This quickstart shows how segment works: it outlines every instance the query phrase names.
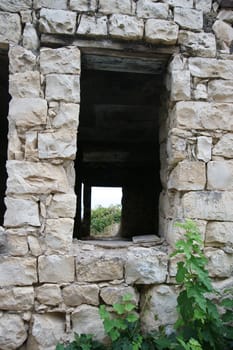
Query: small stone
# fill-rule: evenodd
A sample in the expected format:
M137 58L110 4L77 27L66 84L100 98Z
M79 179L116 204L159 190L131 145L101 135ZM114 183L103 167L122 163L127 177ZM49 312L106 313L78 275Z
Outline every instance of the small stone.
M202 161L207 162L210 160L211 160L212 142L212 138L211 137L201 136L197 138L197 158Z
M93 11L93 13L96 9L97 7L97 1L95 0L70 0L70 9L76 11L86 11L88 12Z
M65 304L68 306L78 306L82 304L96 305L97 307L99 304L99 288L96 284L84 285L73 284L64 288L62 292Z
M49 101L53 100L57 101L70 102L79 103L80 101L80 82L79 77L78 75L58 74L51 74L46 76L46 93L45 91L46 99Z
M134 17L125 15L118 14L114 14L110 16L109 23L109 33L112 38L128 40L139 40L143 38L144 23L142 19L138 19Z
M207 188L213 190L233 190L233 162L231 161L226 161L222 160L224 161L213 161L208 163L207 170L207 176L208 180L207 184Z
M107 16L98 17L96 16L91 16L83 14L81 17L81 19L76 33L78 34L87 36L92 37L96 37L107 36L107 23L108 21Z
M64 47L55 49L47 48L41 48L40 53L40 67L42 74L46 74L55 73L59 72L59 74L80 74L80 51L77 47L71 46Z
M215 79L217 80L213 80L209 81L208 86L208 94L210 98L217 102L233 102L233 80L225 80Z
M233 158L233 134L229 133L224 135L223 135L214 147L213 150L213 155L220 156L222 156L226 158Z
M28 243L30 251L32 255L37 256L42 255L43 253L42 245L40 241L37 237L32 236L28 236Z
M0 41L3 42L18 43L21 37L21 29L20 16L17 14L8 13L4 12L0 12Z
M193 0L163 0L163 2L167 3L171 6L176 7L174 6L180 7L187 8L185 7L190 8L194 7L193 6Z
M20 9L20 14L22 23L26 24L27 23L31 23L32 21L32 14L31 10L25 10L21 11Z
M189 100L191 97L191 92L190 73L187 69L183 71L172 71L171 76L171 93L170 97L172 101Z
M67 1L65 0L33 0L33 6L35 9L39 9L43 7L53 9L62 10L66 10L67 8Z
M27 49L36 51L39 48L40 44L39 38L36 30L33 24L29 23L26 23L23 33L23 46Z
M25 137L26 135L25 144L25 160L30 161L38 161L38 147L37 149L38 141L38 136L37 132L32 131L30 132L26 132Z
M202 29L203 25L203 13L201 10L189 9L190 8L175 7L174 10L174 20L182 29L195 30L201 31L200 30Z
M52 255L48 256L40 256L38 259L39 279L40 283L46 282L51 283L58 283L73 282L74 280L74 272L75 274L74 265L74 258L71 256L67 256Z
M217 39L219 40L220 44L224 43L228 46L230 46L232 44L233 38L233 29L231 25L220 20L217 20L214 24L212 28L215 34Z
M60 103L60 106L56 116L55 117L52 121L52 126L55 128L68 128L73 130L77 130L79 123L79 112L80 108L79 104L65 103Z
M12 97L21 98L40 97L41 93L40 82L40 76L39 72L31 71L27 71L29 72L17 73L9 76L9 92Z
M231 277L233 272L233 255L226 254L223 250L212 248L208 248L205 250L205 254L209 261L207 268L211 277L215 277L222 278Z
M27 238L28 237L14 234L12 234L9 232L7 232L7 240L8 252L10 255L17 256L25 256L28 252L28 247Z
M212 5L212 0L196 0L196 9L201 10L205 13L207 13L211 11Z
M22 47L17 45L13 46L11 45L9 49L9 69L10 73L15 73L19 72L20 73L28 71L32 71L35 70L36 66L36 56L30 51Z
M174 23L170 21L153 19L148 19L145 24L145 40L148 42L155 44L174 45L176 42L178 37L178 33L179 27Z
M74 220L69 218L63 218L59 219L47 219L46 221L45 232L45 242L47 246L46 254L59 254L63 255L64 254L69 253L70 249L71 249L73 236Z
M157 3L152 0L139 0L137 3L137 16L143 18L165 19L169 18L168 17L168 12L169 8L168 4Z
M48 305L55 306L62 302L62 300L61 291L58 285L48 284L44 284L43 286L37 287L35 291L37 300L42 304Z
M105 303L109 305L113 305L113 304L121 302L124 295L129 294L132 296L131 301L133 303L138 306L139 298L138 292L132 287L130 286L119 285L121 286L111 286L105 287L101 289L100 296Z
M1 287L7 286L18 285L18 286L31 285L37 282L36 259L28 257L24 258L20 257L8 257L2 256L0 259L0 283Z
M40 15L39 28L42 33L55 34L70 34L70 35L74 34L75 30L76 20L76 13L71 11L59 10L55 10L42 8L40 11Z
M206 237L205 244L211 246L232 245L233 245L233 223L231 222L209 222L207 225L206 233Z
M17 199L6 197L5 202L7 208L5 213L4 222L5 226L8 227L18 227L26 225L29 225L39 227L40 225L39 215L38 204L32 200L24 199ZM17 215L14 214L17 213Z
M133 8L132 4L130 0L99 0L99 12L109 15L110 14L133 14Z
M192 56L211 57L215 57L216 55L216 41L215 36L211 33L207 33L203 32L197 33L189 31L179 30L178 42L181 46L181 50L188 53L188 54Z
M208 96L207 88L206 84L200 84L202 83L198 84L194 87L193 94L195 100L207 100Z
M233 14L232 10L225 9L221 9L218 14L217 17L217 19L227 22L231 24L233 24Z
M22 319L20 315L8 314L4 314L0 316L0 347L1 349L8 350L19 349L22 344L24 343L27 338L27 333L26 328Z
M55 194L53 197L51 204L48 209L48 218L52 219L63 218L74 218L76 213L76 195L72 193L68 193L70 194Z

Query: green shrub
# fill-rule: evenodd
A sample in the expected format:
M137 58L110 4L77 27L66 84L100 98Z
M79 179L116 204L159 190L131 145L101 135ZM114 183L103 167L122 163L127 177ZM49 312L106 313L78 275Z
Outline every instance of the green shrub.
M91 212L91 233L94 234L98 234L104 231L105 228L115 223L120 223L121 215L121 206L119 205L113 205L107 208L100 206L95 209L94 208Z

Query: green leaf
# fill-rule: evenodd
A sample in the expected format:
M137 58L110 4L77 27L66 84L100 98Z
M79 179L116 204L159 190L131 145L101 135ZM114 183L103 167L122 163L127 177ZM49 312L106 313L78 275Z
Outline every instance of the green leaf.
M125 309L125 311L129 312L135 309L135 305L131 303L126 303L124 307Z
M178 270L176 276L176 281L179 283L183 283L186 275L188 271L187 270L184 266L184 262L178 262L177 264L177 268Z
M127 293L123 295L122 300L124 302L131 301L133 299L133 295L131 293Z
M125 312L125 305L123 304L117 303L116 302L113 306L114 311L118 314L121 315L123 315Z
M64 345L60 344L57 344L56 349L57 350L65 350L65 349Z
M127 315L126 320L131 323L132 323L136 322L139 318L140 317L136 314L130 313L132 314Z

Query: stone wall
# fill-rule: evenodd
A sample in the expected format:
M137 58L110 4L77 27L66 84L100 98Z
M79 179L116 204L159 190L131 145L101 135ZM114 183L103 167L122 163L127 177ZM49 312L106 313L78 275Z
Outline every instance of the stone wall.
M8 173L4 229L1 229L0 284L0 348L4 350L53 350L58 340L72 337L73 332L94 332L99 340L104 338L103 327L98 314L98 305L103 302L111 306L120 296L130 291L140 306L150 296L148 305L141 315L145 329L156 329L160 323L169 328L175 320L175 310L177 291L175 283L175 263L169 260L169 253L176 239L183 234L173 226L177 219L191 218L197 221L204 238L206 254L209 259L209 271L219 289L233 284L233 125L232 121L233 105L233 58L232 51L233 29L233 10L220 9L215 1L207 0L140 0L136 2L129 0L0 0L0 48L9 51L9 91L12 97L9 108L9 136L7 169ZM72 241L76 201L74 190L75 175L73 162L76 155L76 142L79 114L80 92L80 49L74 45L56 48L44 47L43 35L58 35L62 38L94 38L151 45L177 46L179 52L172 57L166 76L167 93L163 98L163 107L161 113L161 177L163 188L160 200L160 233L165 239L164 244L140 246L132 243L94 244Z

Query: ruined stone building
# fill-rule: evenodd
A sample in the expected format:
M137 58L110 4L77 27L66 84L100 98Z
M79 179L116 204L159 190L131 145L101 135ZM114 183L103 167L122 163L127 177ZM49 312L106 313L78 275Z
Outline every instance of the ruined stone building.
M98 314L98 304L112 305L123 294L130 291L140 308L146 298L147 304L140 313L145 330L155 329L162 324L169 329L175 321L177 289L175 283L176 263L168 257L176 241L183 233L173 225L178 220L189 218L196 221L204 238L209 271L216 287L221 289L233 284L233 0L0 0L0 7L0 226L0 350L53 350L59 340L71 338L74 331L93 333L101 340L104 336L103 326ZM90 240L90 195L92 186L123 187L121 226L117 240ZM147 240L136 239L138 235L146 235Z

